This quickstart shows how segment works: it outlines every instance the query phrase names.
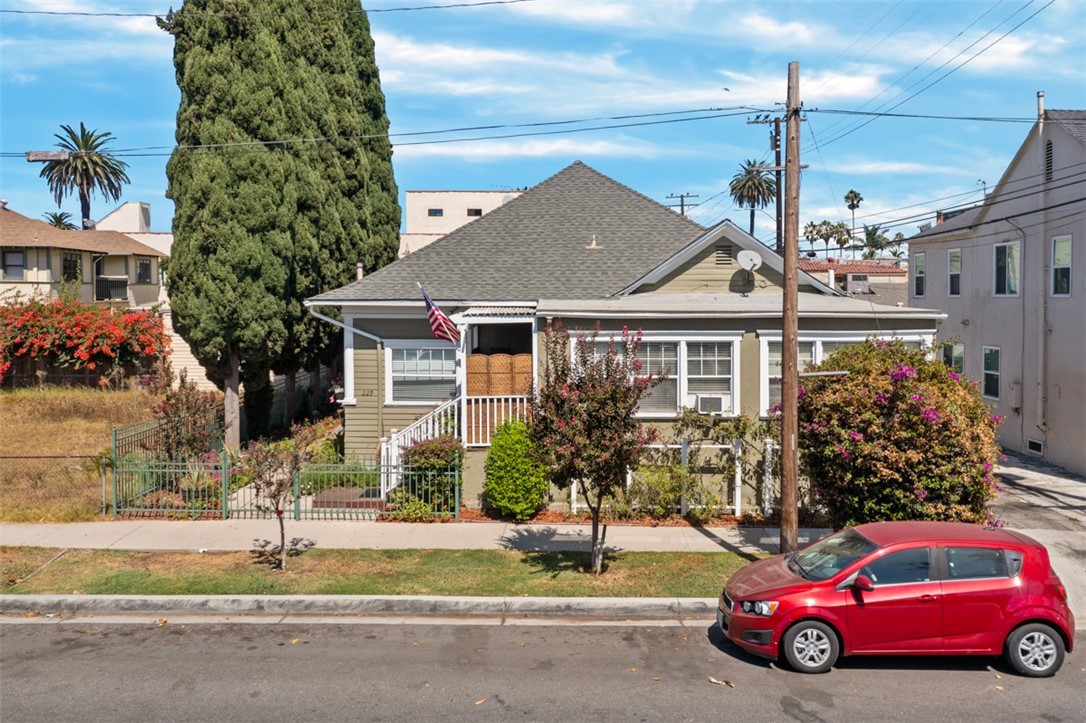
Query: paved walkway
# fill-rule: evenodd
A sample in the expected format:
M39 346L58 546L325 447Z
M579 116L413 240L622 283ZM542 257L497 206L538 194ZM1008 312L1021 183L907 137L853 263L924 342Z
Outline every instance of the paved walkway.
M1066 585L1079 627L1086 630L1086 479L1030 459L1010 456L998 469L1004 489L993 506L996 516L1010 528L1020 530L1048 546L1054 568ZM322 549L431 549L589 550L591 530L588 525L521 524L480 522L421 524L356 521L290 520L287 525L287 536L311 539ZM277 538L278 530L274 520L183 521L125 520L63 524L0 524L0 544L10 546L176 551L221 551L253 549L254 541ZM604 540L607 550L777 552L779 541L778 528L692 527L658 527L607 525ZM663 609L704 609L706 601L687 601L685 608L676 601L668 601ZM816 539L829 530L803 529L799 534L801 545ZM263 610L269 599L251 598L248 606ZM0 597L0 609L11 609L11 601L20 596ZM241 605L239 597L232 604Z

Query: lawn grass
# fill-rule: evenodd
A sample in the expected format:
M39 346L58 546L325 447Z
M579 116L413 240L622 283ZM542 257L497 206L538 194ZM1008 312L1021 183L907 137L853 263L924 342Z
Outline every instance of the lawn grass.
M285 573L273 570L252 552L196 553L160 553L96 550L70 550L58 557L59 549L0 546L0 590L6 594L96 594L177 595L275 594L286 595L392 595L589 597L716 597L725 579L754 557L730 552L695 553L621 552L607 555L604 575L588 574L590 560L588 552L517 552L490 550L329 550L311 549L291 558Z

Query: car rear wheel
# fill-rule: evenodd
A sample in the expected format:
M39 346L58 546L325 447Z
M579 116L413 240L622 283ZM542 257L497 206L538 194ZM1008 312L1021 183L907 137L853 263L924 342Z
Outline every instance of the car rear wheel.
M1017 673L1030 677L1047 677L1055 674L1062 664L1065 654L1062 638L1052 627L1038 622L1020 627L1011 633L1007 641L1006 652L1007 660Z
M839 643L833 630L827 625L818 621L809 620L799 622L788 630L782 640L785 658L794 669L803 673L823 673L829 670L837 660L839 653Z

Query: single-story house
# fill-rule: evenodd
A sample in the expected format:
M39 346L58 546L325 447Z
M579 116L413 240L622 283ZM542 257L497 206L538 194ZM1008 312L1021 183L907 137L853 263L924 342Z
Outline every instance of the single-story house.
M345 445L348 454L371 455L382 446L394 448L451 424L468 449L464 481L466 504L478 504L486 449L495 425L509 416L526 417L540 365L541 338L548 321L561 319L568 330L600 328L603 342L626 327L644 331L640 355L647 371L669 373L641 404L640 415L646 422L667 425L687 406L708 414L764 416L780 397L784 260L728 220L707 229L578 161L514 199L410 255L356 281L306 301L313 314L334 324L326 310L338 308L344 325ZM836 347L874 337L898 337L921 348L930 344L944 315L940 311L879 305L845 295L807 273L799 272L800 363L818 361ZM420 285L458 328L458 343L434 338ZM754 489L733 489L736 508L751 503L757 494Z
M114 231L83 230L79 231L62 230L44 222L21 215L0 203L0 295L20 294L24 296L41 295L55 298L65 283L74 285L81 301L125 308L148 308L160 302L161 279L159 262L165 254L124 234Z

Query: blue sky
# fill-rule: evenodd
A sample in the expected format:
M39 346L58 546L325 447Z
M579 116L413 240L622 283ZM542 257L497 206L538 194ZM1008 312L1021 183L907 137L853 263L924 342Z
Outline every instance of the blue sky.
M745 158L771 162L768 127L748 122L761 113L777 113L786 99L788 62L799 61L803 105L801 223L825 218L851 222L843 196L852 187L864 195L856 223L879 223L910 236L935 210L975 202L997 182L1036 118L1036 91L1044 90L1048 109L1086 109L1086 4L1076 0L841 2L767 2L532 0L470 7L406 10L397 8L450 4L440 0L376 0L367 3L395 146L393 167L402 196L404 190L505 189L534 185L578 159L661 203L678 203L669 194L697 194L688 215L706 226L727 217L746 228L750 212L735 209L726 185ZM61 124L108 130L117 138L111 148L131 166L122 201L150 202L154 231L169 231L173 205L165 196L165 169L179 96L172 65L172 39L141 13L166 13L171 0L70 1L66 0L2 0L0 21L0 194L14 210L33 218L58 208L24 151L52 149ZM478 126L513 125L608 119L558 125L443 133L423 136L400 135ZM769 241L774 235L771 208L758 215L755 236ZM117 205L95 195L91 214L98 219ZM60 209L78 216L78 200L69 198ZM888 117L886 113L949 117L945 119ZM73 13L119 13L120 17Z

